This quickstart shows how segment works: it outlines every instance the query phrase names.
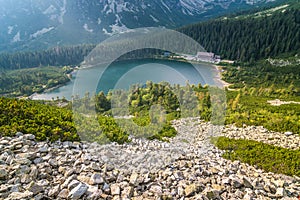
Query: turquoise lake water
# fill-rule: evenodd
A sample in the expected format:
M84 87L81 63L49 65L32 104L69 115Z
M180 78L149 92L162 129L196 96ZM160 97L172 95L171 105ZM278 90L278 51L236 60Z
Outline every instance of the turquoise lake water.
M41 99L50 100L57 97L62 98L64 97L69 100L76 95L83 96L88 92L91 94L97 93L102 90L106 93L110 90L115 88L122 89L128 89L130 85L138 83L142 85L146 83L146 81L150 80L157 83L164 81L175 84L185 85L187 81L191 84L196 84L221 85L214 80L218 73L211 64L193 64L184 62L168 60L146 59L136 60L117 62L108 66L100 65L99 66L81 69L74 73L72 81L65 85L49 92L33 96L33 99Z

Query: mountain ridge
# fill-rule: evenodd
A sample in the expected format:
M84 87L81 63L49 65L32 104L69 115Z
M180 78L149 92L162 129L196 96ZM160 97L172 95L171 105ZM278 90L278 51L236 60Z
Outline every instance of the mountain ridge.
M12 0L8 1L0 0L0 14L0 24L3 28L0 32L0 51L6 51L42 49L57 45L71 45L81 43L93 43L101 41L113 34L125 31L129 29L154 26L161 27L174 28L235 11L282 1L283 0L241 0L237 1L233 0L172 0L170 1L158 0L151 1L147 0L140 1L136 0L95 0L86 2L78 0L51 0L46 2L41 0L33 2L29 0L20 1Z

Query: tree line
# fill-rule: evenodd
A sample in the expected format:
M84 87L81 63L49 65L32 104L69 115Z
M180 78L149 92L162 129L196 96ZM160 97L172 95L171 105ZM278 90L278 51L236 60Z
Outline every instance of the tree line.
M70 79L70 75L67 74L73 69L67 66L62 67L54 67L50 66L48 67L42 67L34 68L0 72L0 96L8 96L12 97L25 96L29 96L34 93L41 93L45 90L54 87L58 85L66 84Z
M242 61L255 61L263 58L274 57L278 56L284 53L299 53L300 45L300 10L295 8L289 8L284 11L274 12L269 15L265 15L258 17L243 17L243 16L232 18L221 18L216 20L212 20L180 28L179 31L188 35L193 38L202 45L207 51L211 51L219 55L223 58Z
M83 61L85 56L86 56L91 52L95 45L91 45L85 44L86 45L71 46L59 47L55 47L47 50L30 52L26 52L4 53L0 54L0 68L3 72L3 70L11 70L29 68L44 66L58 66L75 65L79 65Z
M237 63L233 65L226 65L222 67L224 71L223 76L224 80L232 84L229 88L244 88L242 87L255 88L257 90L260 88L268 89L268 91L265 91L265 95L272 96L281 97L296 96L300 96L300 63L293 62L299 58L297 57L286 58L288 59L284 61L291 64L284 66L280 66L275 64L271 64L268 60L262 60L258 62L250 64L241 63ZM277 59L282 61L285 59Z

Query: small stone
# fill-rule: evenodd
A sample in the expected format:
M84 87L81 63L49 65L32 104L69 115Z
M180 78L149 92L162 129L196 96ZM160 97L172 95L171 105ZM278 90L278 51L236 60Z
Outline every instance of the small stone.
M80 160L76 160L73 165L73 167L80 166L78 165L82 164L82 161Z
M32 180L31 176L27 174L23 174L21 177L20 182L23 183L30 183Z
M47 154L47 155L42 157L43 160L48 162L48 160L50 160L52 156L51 154Z
M31 169L29 166L25 165L20 165L22 166L19 166L16 172L16 174L21 175L26 174L30 174L28 173L32 170Z
M66 148L70 148L72 146L71 142L67 141L63 142L63 147Z
M69 194L69 190L67 189L63 189L63 190L59 192L58 197L62 199L67 199Z
M212 187L213 189L221 193L225 188L224 186L216 184L213 184Z
M155 194L160 195L162 194L162 187L158 185L153 185L151 186L149 191Z
M68 177L61 186L61 188L67 188L67 187L72 180L76 179L76 176L73 175L73 176Z
M38 151L41 153L47 153L48 152L48 148L45 146L43 147L41 147Z
M46 179L41 179L43 180L39 180L37 183L38 185L39 183L39 185L44 187L49 186L50 182Z
M101 167L96 163L92 162L90 165L90 168L97 172L100 172L101 171Z
M174 172L174 177L179 180L183 179L183 173L181 172L176 172L175 174Z
M44 188L41 186L33 182L29 185L31 186L27 189L34 194L32 195L35 195L44 191Z
M51 159L48 161L51 166L53 167L57 167L58 165L58 164L57 160L53 159Z
M227 185L231 184L231 180L228 178L223 178L225 179L221 179L223 180L221 181L223 185Z
M86 193L87 197L87 199L96 199L94 198L99 197L102 191L100 190L99 190L98 186L94 186L88 185L88 189Z
M109 199L109 195L105 194L106 193L101 193L100 196L99 200L100 199Z
M81 182L88 184L89 184L90 178L86 176L77 176L77 179Z
M104 183L103 188L102 188L105 193L108 194L110 193L110 186L106 183Z
M24 139L29 140L34 140L35 139L35 135L31 134L27 134L23 136Z
M8 176L7 169L5 168L0 168L0 180L6 180Z
M243 192L240 190L236 190L236 192L234 194L236 199L242 199L244 196L244 192Z
M272 184L270 184L269 187L270 192L273 194L275 194L277 190L277 188Z
M44 199L44 195L42 194L38 194L34 196L34 200L43 200Z
M242 187L242 183L237 179L233 179L232 181L232 185L236 188L241 188Z
M129 180L130 184L135 185L137 183L138 175L136 172L133 172L130 177L130 182Z
M18 150L22 148L23 146L23 142L18 142L13 144L13 148L14 150Z
M59 166L58 171L59 173L64 174L66 172L66 168L61 166Z
M131 198L133 195L133 190L134 192L133 187L129 186L127 187L125 187L122 192L122 198L126 199L127 198Z
M29 175L34 179L36 179L38 175L38 170L36 166L32 166L30 170L30 174Z
M29 159L25 158L22 158L14 160L16 161L16 163L23 165L27 165L27 166L31 164L32 163Z
M188 198L189 197L195 194L196 191L197 193L197 186L194 184L190 184L192 185L188 185L185 189L184 192L185 190L185 194Z
M10 187L11 186L5 185L0 185L0 194L8 191ZM1 198L1 194L0 196Z
M123 200L119 197L121 196L117 196L117 195L113 197L112 200Z
M209 191L206 193L206 197L209 199L214 199L212 200L216 199L220 199L220 197L219 192L215 191Z
M285 181L283 180L277 180L273 182L277 187L284 187L285 183Z
M244 177L243 179L243 183L246 188L250 188L253 189L253 185L252 184L248 179Z
M112 171L114 169L113 165L109 164L105 165L103 170L106 172Z
M43 162L43 159L39 157L40 158L35 158L33 161L34 164L39 164Z
M64 175L66 177L68 177L75 173L75 170L74 169L70 169L66 171Z
M80 184L81 183L77 180L73 180L68 184L68 188L70 191L74 188Z
M218 174L219 172L220 171L216 168L214 167L210 169L210 173L211 172L214 174Z
M48 195L50 197L57 196L60 190L60 185L56 185L58 186L54 186L53 188L49 190Z
M21 184L15 184L17 185L13 185L10 189L11 194L13 192L20 192L22 187L21 188Z
M283 133L287 136L289 136L293 135L293 132L288 132L290 131Z
M243 198L243 200L252 200L254 198L252 197L247 193L246 193Z
M19 137L23 136L23 133L19 132L17 132L15 136Z
M13 200L27 199L33 196L33 193L29 191L26 190L25 192L15 192L11 193L8 197L8 199Z
M123 176L125 175L119 174L116 181L118 183L123 182L125 177Z
M103 184L104 183L104 179L102 178L101 174L95 173L97 174L93 174L90 179L89 182L89 184L94 185L99 184Z
M120 188L118 184L113 184L110 186L111 194L112 195L120 195Z
M285 195L285 191L284 188L277 188L275 196L278 197L283 197Z
M13 156L9 155L9 157L8 155L5 161L6 164L11 165L13 164L14 160Z
M180 186L177 188L177 192L179 196L184 196L185 192L182 186Z
M71 190L68 196L70 199L74 199L75 200L80 199L80 197L84 195L88 188L85 184L81 183L80 184Z

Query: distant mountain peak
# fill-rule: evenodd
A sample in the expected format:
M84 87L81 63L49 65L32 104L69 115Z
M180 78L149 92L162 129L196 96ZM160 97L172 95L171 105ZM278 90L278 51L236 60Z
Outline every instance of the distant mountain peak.
M0 51L21 50L44 48L59 44L67 44L88 43L100 41L113 34L134 28L143 27L160 26L173 28L192 23L237 10L275 1L276 0L91 0L87 1L77 0L21 0L0 0L0 23L1 27L0 34Z

